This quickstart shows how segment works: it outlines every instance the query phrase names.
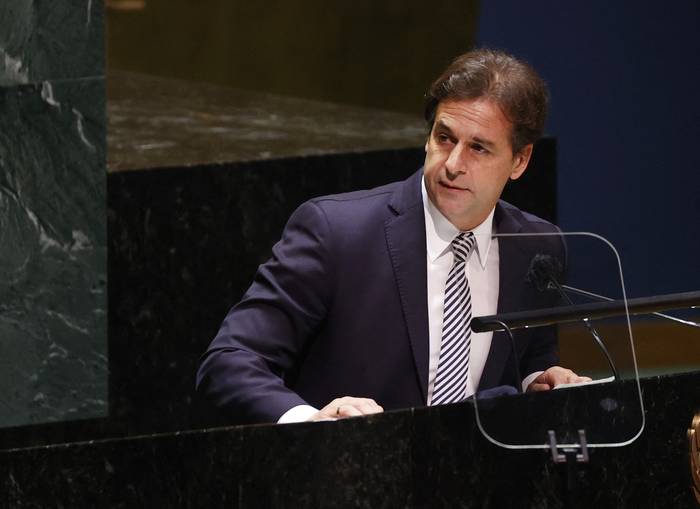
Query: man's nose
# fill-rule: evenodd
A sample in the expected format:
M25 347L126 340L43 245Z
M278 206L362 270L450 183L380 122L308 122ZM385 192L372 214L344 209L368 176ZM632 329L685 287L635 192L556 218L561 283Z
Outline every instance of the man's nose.
M448 172L454 176L461 174L466 172L467 168L466 154L463 145L458 142L452 149L445 163L445 166Z

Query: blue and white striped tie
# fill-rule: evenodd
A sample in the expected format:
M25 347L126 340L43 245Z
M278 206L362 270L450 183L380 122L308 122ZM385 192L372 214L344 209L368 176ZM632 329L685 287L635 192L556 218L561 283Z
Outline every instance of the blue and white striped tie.
M470 353L471 333L470 325L471 319L471 298L469 285L466 277L465 266L475 244L475 236L470 232L462 232L452 242L454 261L446 282L441 346L438 366L431 403L431 405L437 405L462 401L465 397Z

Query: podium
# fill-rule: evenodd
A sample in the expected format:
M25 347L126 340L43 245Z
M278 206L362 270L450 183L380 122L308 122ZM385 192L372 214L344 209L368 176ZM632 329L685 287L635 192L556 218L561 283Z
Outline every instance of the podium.
M696 507L691 485L687 430L700 401L700 372L642 379L646 419L645 431L631 444L621 447L591 450L588 464L555 464L549 451L517 451L501 449L483 438L476 424L473 405L469 402L439 407L416 408L334 422L229 427L65 444L0 453L0 491L4 507L124 507L339 508L352 507L501 508L546 507L685 508ZM546 412L553 399L564 398L564 404L575 405L601 396L601 386L591 386L539 394L520 394L536 412ZM513 415L512 426L525 425Z

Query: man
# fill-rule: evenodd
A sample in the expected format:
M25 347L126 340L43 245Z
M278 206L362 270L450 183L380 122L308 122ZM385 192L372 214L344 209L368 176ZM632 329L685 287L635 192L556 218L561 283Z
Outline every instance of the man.
M197 379L198 390L236 422L288 422L357 416L391 409L459 401L478 390L522 384L529 390L547 390L558 384L586 380L556 365L556 340L552 330L524 330L517 335L517 362L526 380L516 380L512 348L500 333L472 334L468 326L471 317L547 304L522 278L533 255L542 253L564 259L564 247L556 235L518 243L492 237L493 233L556 233L554 226L498 200L506 181L522 176L545 123L547 97L544 83L531 68L505 53L479 49L458 57L432 85L427 95L426 116L430 129L424 168L405 181L370 190L313 199L299 207L291 217L269 261L260 267L251 288L230 312L202 360Z

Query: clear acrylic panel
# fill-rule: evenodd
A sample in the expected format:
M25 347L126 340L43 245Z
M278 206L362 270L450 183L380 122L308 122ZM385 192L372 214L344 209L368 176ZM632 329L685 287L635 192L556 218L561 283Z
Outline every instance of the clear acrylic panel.
M499 378L482 376L480 386L473 397L478 427L489 441L506 448L551 448L553 439L558 449L568 448L585 440L588 447L608 447L625 445L638 437L644 426L644 414L626 295L619 256L612 244L600 236L589 233L553 233L549 234L505 234L493 236L501 263L499 291L499 314L492 319L475 317L471 327L476 328L490 322L495 332L473 333L472 341L491 341L490 355L501 358L504 371ZM487 386L499 383L522 387L522 382L553 363L592 379L589 383L559 385L552 390L503 395L504 391ZM601 307L595 301L616 300L605 313L591 308ZM518 363L514 362L513 347L517 350Z

